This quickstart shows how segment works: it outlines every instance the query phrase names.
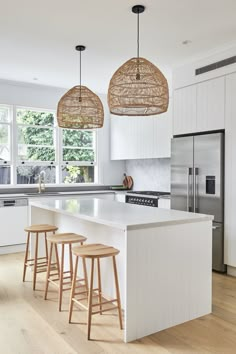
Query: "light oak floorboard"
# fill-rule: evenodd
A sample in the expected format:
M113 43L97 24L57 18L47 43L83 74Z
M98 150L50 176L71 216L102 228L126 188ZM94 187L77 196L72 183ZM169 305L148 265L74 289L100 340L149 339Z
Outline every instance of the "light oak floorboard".
M68 324L68 305L69 293L63 300L62 313L57 310L58 296L57 288L50 286L47 301L43 300L46 273L38 274L37 290L33 293L31 279L32 275L28 270L26 276L26 282L22 284L23 254L0 255L0 353L9 354L64 354L87 353L91 354L116 353L135 353L180 354L236 354L236 278L213 273L213 314L189 322L160 332L127 344L123 343L123 331L120 331L117 312L93 316L91 332L92 341L87 341L87 313L75 306L72 319L73 324Z

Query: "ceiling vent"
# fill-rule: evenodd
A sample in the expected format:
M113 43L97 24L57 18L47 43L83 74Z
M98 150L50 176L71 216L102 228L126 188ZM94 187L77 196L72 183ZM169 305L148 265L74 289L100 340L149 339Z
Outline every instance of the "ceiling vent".
M199 75L210 71L218 69L222 67L230 65L236 63L236 56L234 56L229 58L228 58L214 63L197 69L195 71L195 75Z

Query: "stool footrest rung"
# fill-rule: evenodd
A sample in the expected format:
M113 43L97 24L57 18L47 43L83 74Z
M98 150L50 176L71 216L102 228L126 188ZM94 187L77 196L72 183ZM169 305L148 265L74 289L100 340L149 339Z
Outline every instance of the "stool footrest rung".
M43 267L47 267L47 264L43 263L37 263L36 267L38 268Z
M49 282L54 283L55 283L55 285L59 286L58 285L57 283L54 282L59 281L59 278L54 278L56 279L48 279Z
M74 296L78 296L83 294L88 293L88 290L86 290L81 292L75 293L74 292ZM86 298L88 297L84 298L84 299L88 299ZM81 298L80 300L82 300Z
M37 270L36 273L42 273L47 271L47 269L40 269L42 270Z
M118 309L118 306L117 306L110 308L106 309L102 309L98 311L92 312L92 315L105 312L110 311L117 309Z
M116 299L112 299L114 300L108 300L100 303L92 304L92 307L105 305L106 304L115 302L119 301Z
M47 257L38 257L37 260L39 260L43 259L47 260ZM35 261L34 257L33 259L27 259L27 262L31 261Z

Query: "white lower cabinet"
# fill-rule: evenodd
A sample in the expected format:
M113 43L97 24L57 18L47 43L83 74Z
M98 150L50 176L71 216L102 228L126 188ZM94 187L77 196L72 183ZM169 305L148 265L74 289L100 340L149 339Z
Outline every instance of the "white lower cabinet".
M125 204L126 197L126 193L116 193L115 196L115 201L120 202L124 202Z
M236 182L235 184L236 178L236 72L227 76L226 77L226 102L225 137L225 263L231 266L236 267Z
M171 203L170 198L159 198L158 202L158 206L159 208L170 209L170 205Z
M129 117L111 116L111 160L143 159L146 158L155 158L170 157L171 127L172 122L171 111L171 105L168 112L156 116L134 117Z
M4 247L17 245L21 245L26 243L26 234L24 229L27 225L28 221L28 205L22 206L14 206L0 207L1 232L0 235L0 248L4 246ZM0 253L3 253L0 249Z

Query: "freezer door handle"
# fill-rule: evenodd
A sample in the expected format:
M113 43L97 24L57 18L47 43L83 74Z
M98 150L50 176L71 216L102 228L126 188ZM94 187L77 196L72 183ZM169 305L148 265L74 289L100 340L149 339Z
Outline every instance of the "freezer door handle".
M193 210L196 214L198 211L198 182L199 168L195 167L194 170L194 189L193 204L194 204L193 206Z

